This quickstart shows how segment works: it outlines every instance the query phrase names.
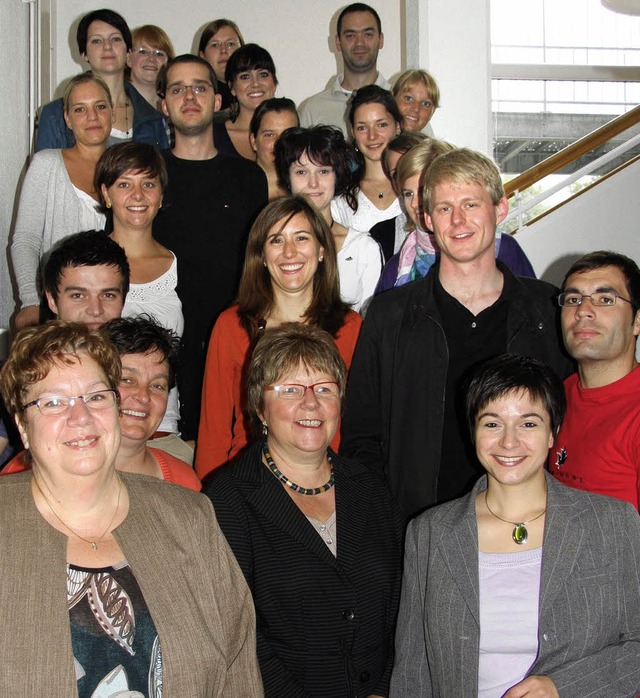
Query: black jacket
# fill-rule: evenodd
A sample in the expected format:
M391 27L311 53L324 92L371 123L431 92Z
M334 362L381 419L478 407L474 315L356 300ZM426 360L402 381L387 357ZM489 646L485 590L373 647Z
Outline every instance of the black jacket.
M425 278L376 296L370 306L357 343L349 375L342 428L340 452L385 474L390 487L405 516L409 517L436 503L448 362L448 347L433 289L439 266L436 264ZM511 278L512 296L507 317L507 352L530 356L548 363L562 380L573 371L572 363L564 353L559 329L555 287L543 281L515 276L498 259L497 264L502 273Z
M336 506L337 559L276 479L261 462L261 444L250 447L238 461L222 468L204 490L214 504L217 519L244 573L254 598L257 618L257 649L266 698L287 698L309 696L316 698L352 698L374 694L387 696L393 657L393 644L401 571L401 517L380 477L359 464L333 454Z

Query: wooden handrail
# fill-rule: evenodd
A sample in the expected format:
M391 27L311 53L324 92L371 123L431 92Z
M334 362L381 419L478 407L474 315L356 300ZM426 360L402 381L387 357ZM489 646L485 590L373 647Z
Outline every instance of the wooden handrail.
M640 105L595 130L506 183L504 186L506 197L512 197L516 191L522 191L533 185L546 176L555 173L587 153L640 122Z

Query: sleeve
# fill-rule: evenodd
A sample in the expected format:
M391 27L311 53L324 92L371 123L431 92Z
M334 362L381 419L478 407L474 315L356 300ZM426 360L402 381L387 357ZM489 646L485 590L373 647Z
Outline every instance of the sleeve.
M196 474L202 479L212 471L229 461L235 430L237 439L239 430L244 432L242 410L236 399L241 392L242 368L246 354L246 346L239 346L243 331L235 314L226 312L219 316L212 332L207 353L202 390L201 412L195 461ZM230 318L237 323L239 327L233 327Z
M301 103L298 108L299 119L300 121L300 126L305 128L309 128L314 125L312 115L309 106L309 98Z
M252 542L247 517L247 509L241 495L229 480L226 472L221 476L215 478L207 487L205 493L211 498L219 524L222 529L244 575L249 587L252 591L254 582ZM258 627L256 633L258 659L266 694L280 698L306 698L303 688L279 658L262 630ZM257 608L257 617L261 610ZM241 695L231 693L227 695Z
M377 299L374 299L369 309L358 339L349 373L345 402L345 412L342 420L340 453L349 457L382 473L383 469L382 454L382 408L380 392L380 358L381 340L377 320Z
M256 652L256 618L252 598L242 572L220 526L211 510L211 505L205 500L209 514L204 521L198 538L203 541L202 560L214 560L215 564L209 566L214 572L214 577L211 581L211 590L215 592L215 598L224 633L227 664L226 680L222 695L230 696L263 697L262 682Z
M17 283L20 302L23 307L40 304L37 286L38 269L42 252L44 231L46 218L47 192L52 171L51 160L43 154L36 154L33 159L26 173L21 192L11 251L12 262Z
M56 100L43 107L39 117L36 135L35 152L47 149L58 149L73 146L75 141L71 132L65 125L63 113L62 100Z
M582 698L587 695L593 698L623 698L640 695L640 518L637 511L627 503L618 525L612 535L620 542L619 551L622 556L620 582L618 586L618 604L621 626L617 629L618 641L604 647L599 651L565 663L556 670L545 672L553 681L562 698Z
M428 558L428 535L425 539L420 535L422 522L414 519L409 525L406 533L404 568L395 642L396 658L391 678L390 693L395 698L418 696L425 698L432 696L431 679L427 657L424 630L424 588L426 581L420 571L420 558Z

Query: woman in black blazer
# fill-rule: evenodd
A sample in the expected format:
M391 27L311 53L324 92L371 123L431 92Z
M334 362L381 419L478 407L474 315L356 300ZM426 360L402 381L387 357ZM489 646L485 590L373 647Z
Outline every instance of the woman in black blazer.
M393 637L399 593L400 572L401 517L391 503L386 487L377 474L328 450L340 417L346 369L329 334L317 328L290 322L265 333L255 349L248 373L248 407L265 435L236 462L222 469L204 491L213 501L217 517L252 591L257 612L258 655L266 696L282 698L297 696L327 697L387 696L393 657Z

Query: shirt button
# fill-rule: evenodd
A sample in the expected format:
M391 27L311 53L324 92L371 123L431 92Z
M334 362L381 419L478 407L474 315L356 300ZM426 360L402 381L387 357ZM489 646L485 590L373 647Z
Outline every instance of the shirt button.
M477 327L477 323L475 321L471 323L471 327L475 329Z
M321 531L325 531L326 529L326 525L321 525L320 528Z
M548 642L552 642L557 639L556 638L556 633L552 631L543 634L543 639Z
M362 683L366 682L370 679L370 675L369 672L365 671L364 671L360 674L359 678Z
M348 620L346 621L351 621L355 618L355 614L351 609L347 609L343 611L343 619Z
M332 545L333 543L334 542L330 539L329 539L326 541L327 545Z

